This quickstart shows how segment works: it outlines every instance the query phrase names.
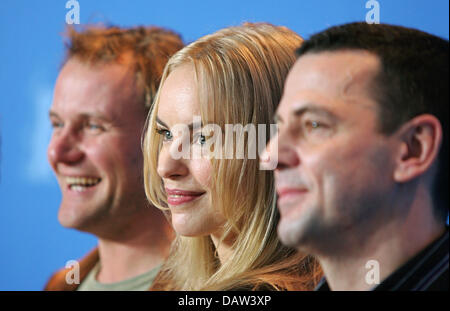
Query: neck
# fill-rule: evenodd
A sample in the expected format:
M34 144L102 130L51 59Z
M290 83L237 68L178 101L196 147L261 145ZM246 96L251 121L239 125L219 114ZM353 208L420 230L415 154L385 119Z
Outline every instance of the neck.
M142 274L154 268L163 262L169 253L170 245L173 238L173 231L161 212L157 211L153 211L150 215L140 215L133 220L130 226L127 226L126 234L116 238L108 236L108 238L103 237L99 237L99 245L100 269L96 279L102 283L113 283L122 281ZM150 206L145 208L150 210Z
M399 207L403 211L401 215L391 215L393 219L385 219L370 229L362 228L351 231L351 237L336 237L348 242L338 245L347 245L339 251L338 255L329 251L317 256L325 274L330 290L369 290L385 279L436 239L445 231L445 225L438 223L433 215L430 197L422 195L411 201L409 208ZM389 208L395 208L392 204Z
M234 238L226 238L222 241L219 243L221 235L212 234L211 237L216 249L218 257L222 265L232 254L232 250L231 246L233 242Z

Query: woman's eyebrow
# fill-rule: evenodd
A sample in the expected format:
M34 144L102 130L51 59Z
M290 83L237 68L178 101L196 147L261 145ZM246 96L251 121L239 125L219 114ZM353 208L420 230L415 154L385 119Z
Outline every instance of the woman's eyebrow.
M199 122L193 122L188 125L189 130L192 131L193 131L194 127L196 129L201 129L202 127L203 126L201 121Z
M195 128L200 128L202 127L202 123L201 121L199 122L193 122L186 126L190 129L188 130L192 131ZM158 117L156 117L156 122L165 127L169 129L169 126Z
M168 124L166 124L161 120L157 117L156 118L156 122L167 128L170 128L166 125Z

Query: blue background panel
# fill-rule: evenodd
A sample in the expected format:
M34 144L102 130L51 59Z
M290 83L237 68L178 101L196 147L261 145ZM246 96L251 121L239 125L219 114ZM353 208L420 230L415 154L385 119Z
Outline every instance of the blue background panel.
M46 150L51 134L48 112L52 99L53 87L64 54L62 34L64 30L66 14L66 0L1 0L0 5L0 231L0 290L40 290L51 273L71 259L79 258L96 244L96 238L90 235L61 227L57 220L57 211L61 197L59 189L46 158ZM100 22L124 26L148 25L152 24L170 28L181 34L186 43L224 27L240 24L245 21L264 21L287 26L306 38L312 34L333 25L355 21L364 21L367 13L366 0L313 0L195 1L175 0L171 1L79 0L81 24ZM381 22L417 28L448 39L449 35L449 0L379 0Z

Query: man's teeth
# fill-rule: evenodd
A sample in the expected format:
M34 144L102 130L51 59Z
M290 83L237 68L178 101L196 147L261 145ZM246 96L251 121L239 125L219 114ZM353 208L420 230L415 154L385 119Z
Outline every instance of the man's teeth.
M81 192L85 191L86 189L86 187L84 186L72 185L74 186L70 186L70 189L74 191Z
M67 177L65 178L66 182L72 190L79 191L84 191L86 187L94 186L95 185L99 183L101 179L100 178L80 177Z

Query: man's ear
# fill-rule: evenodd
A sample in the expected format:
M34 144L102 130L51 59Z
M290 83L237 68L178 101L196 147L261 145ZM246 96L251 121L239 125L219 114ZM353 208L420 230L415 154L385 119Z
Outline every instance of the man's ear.
M428 114L424 114L416 117L407 122L397 131L396 135L400 141L400 145L399 152L396 159L396 164L394 172L394 180L398 182L407 182L423 174L428 171L434 162L437 161L439 151L442 140L442 127L439 120L435 116Z

